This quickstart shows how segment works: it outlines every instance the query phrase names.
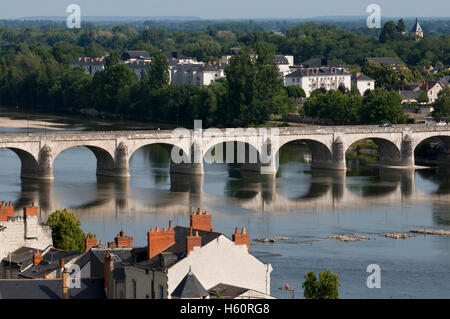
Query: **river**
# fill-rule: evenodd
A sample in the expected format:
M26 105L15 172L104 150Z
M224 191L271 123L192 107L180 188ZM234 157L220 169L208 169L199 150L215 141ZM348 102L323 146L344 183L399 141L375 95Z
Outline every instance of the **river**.
M66 208L75 213L81 221L83 231L93 233L104 242L111 241L121 229L134 238L135 246L146 245L146 233L151 227L167 225L170 218L176 224L188 226L190 213L198 207L211 212L214 230L231 236L236 226L245 226L251 237L250 252L264 262L272 264L271 295L281 298L293 298L282 289L287 282L295 291L294 298L303 298L301 283L306 272L329 269L340 275L340 298L450 298L450 236L420 235L405 239L386 238L380 235L387 232L404 232L421 228L450 229L450 178L437 169L397 170L365 166L357 161L349 162L347 173L311 169L309 162L311 155L306 145L292 143L283 147L280 154L280 170L275 178L252 173L241 173L237 167L217 164L211 165L205 164L205 176L199 177L169 174L169 153L159 145L143 147L134 154L130 163L131 178L127 181L96 177L96 158L86 147L75 147L60 153L54 161L54 182L39 182L20 179L20 161L12 151L0 148L0 186L1 200L13 201L17 214L31 202L38 203L43 221L55 209ZM34 116L29 129L27 118L15 115L0 119L0 133L12 132L39 131L50 129L83 130L98 128L105 129L146 127L138 123L105 123L96 126L94 121L70 120L60 117ZM381 267L381 288L368 288L366 282L369 274L366 270L371 263ZM343 242L326 237L340 234L352 234L366 236L371 239L353 242ZM292 240L273 243L254 242L254 238L286 237Z

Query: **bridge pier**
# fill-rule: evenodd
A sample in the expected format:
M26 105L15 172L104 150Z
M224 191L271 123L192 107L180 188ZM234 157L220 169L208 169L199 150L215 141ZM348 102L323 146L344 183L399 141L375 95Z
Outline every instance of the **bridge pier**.
M40 149L38 157L38 161L32 160L26 156L22 156L16 151L19 156L21 160L21 178L27 179L48 180L53 180L53 157L51 148L46 145Z
M328 160L321 158L316 158L313 156L311 164L311 168L316 169L322 169L342 171L346 171L345 150L344 145L339 136L332 144L332 156L330 160Z
M182 150L178 149L176 150L182 153L180 156L184 159L179 163L174 162L172 156L172 151L171 154L170 173L173 174L198 175L204 175L203 161L202 154L203 154L201 146L199 143L194 143L191 147L191 152L189 155L185 154Z

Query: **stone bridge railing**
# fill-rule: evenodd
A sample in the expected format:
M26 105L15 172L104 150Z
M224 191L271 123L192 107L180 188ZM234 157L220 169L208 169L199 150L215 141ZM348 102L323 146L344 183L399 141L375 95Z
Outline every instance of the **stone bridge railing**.
M302 141L310 147L312 155L312 167L337 170L346 170L345 153L352 144L363 139L371 139L379 146L379 160L381 165L410 168L414 166L414 151L418 144L428 138L437 138L450 146L450 128L446 126L426 125L395 125L391 127L365 126L313 126L277 128L224 129L157 131L129 131L59 132L32 134L0 134L0 147L10 149L18 155L22 163L21 176L25 178L53 179L53 162L60 152L72 147L84 146L91 150L97 158L97 174L106 176L129 177L129 161L134 152L144 146L152 144L163 144L171 154L171 172L199 175L203 174L203 160L221 161L225 158L242 164L242 169L257 171L266 174L275 174L278 168L278 152L283 145L293 141ZM227 147L223 149L223 143L227 143Z

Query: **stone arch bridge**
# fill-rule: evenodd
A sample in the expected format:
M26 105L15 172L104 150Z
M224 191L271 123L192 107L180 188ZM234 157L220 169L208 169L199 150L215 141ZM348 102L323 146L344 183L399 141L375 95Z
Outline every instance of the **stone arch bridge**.
M379 147L379 164L404 168L410 168L415 166L414 151L419 143L429 138L437 138L447 145L450 145L450 128L446 126L416 125L395 125L391 127L365 126L319 126L276 128L225 129L157 131L68 132L59 132L32 134L0 134L0 148L8 148L17 154L21 161L21 177L28 178L49 180L53 179L53 162L59 153L71 147L84 146L93 152L97 160L97 176L129 177L129 160L136 150L147 145L156 144L163 144L172 155L171 172L198 175L203 175L203 160L212 154L217 154L220 146L224 143L235 146L235 152L231 159L242 164L242 170L260 171L265 174L275 174L277 170L277 155L281 147L289 142L298 141L306 143L310 148L312 155L311 167L335 170L346 170L345 153L352 144L363 139L372 139ZM227 160L231 151L226 147ZM252 157L251 153L258 154Z

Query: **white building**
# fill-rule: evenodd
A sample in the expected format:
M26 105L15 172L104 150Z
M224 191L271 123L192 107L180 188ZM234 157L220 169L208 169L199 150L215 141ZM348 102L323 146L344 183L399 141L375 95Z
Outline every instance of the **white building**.
M133 249L135 262L124 263L125 273L126 298L135 299L161 299L172 298L172 292L175 298L181 298L186 295L181 292L187 280L194 281L195 285L203 292L198 296L190 296L186 298L205 298L205 291L221 284L243 288L250 295L270 298L270 275L272 268L270 264L265 264L249 253L249 236L243 227L241 232L236 231L231 239L220 233L211 231L211 216L207 212L203 213L199 210L191 215L191 228L177 226L173 230L171 221L168 228L151 230L148 234L148 242L147 247Z
M139 80L143 80L146 72L147 72L150 67L151 63L150 59L143 60L137 59L133 60L129 60L125 61L125 63L130 70L137 75L137 76Z
M71 63L70 64L71 68L81 67L89 74L92 76L97 72L102 71L105 69L105 57L97 58L83 57L79 57L79 58Z
M294 57L291 55L275 55L274 60L274 64L278 67L280 74L283 78L287 75L291 73L291 70L294 65Z
M422 29L419 23L417 18L416 17L416 21L414 25L412 31L411 29L411 34L418 37L423 38L424 34Z
M237 47L232 47L234 48L231 48L229 53L226 55L222 56L222 60L221 58L223 64L228 64L229 60L240 52L241 48ZM250 55L253 60L256 60L258 56L257 55L254 51L250 51Z
M40 223L38 211L38 207L33 206L24 208L24 212L23 216L14 216L14 209L11 204L5 206L4 203L1 203L0 210L0 261L11 253L23 246L36 249L43 250L52 245L52 235L51 228L43 225Z
M368 91L374 90L375 88L375 80L362 73L356 73L356 74L352 76L352 85L356 86L362 97Z
M322 88L326 90L337 90L341 86L349 90L351 89L351 74L343 68L329 67L323 67L321 68L302 68L286 76L285 81L285 86L290 86L292 85L301 87L305 91L306 97L309 97L312 91Z
M170 67L170 82L174 84L181 85L190 84L200 86L208 85L217 80L221 78L225 77L224 68L226 67L221 63L217 63L213 63L205 64L183 64Z

